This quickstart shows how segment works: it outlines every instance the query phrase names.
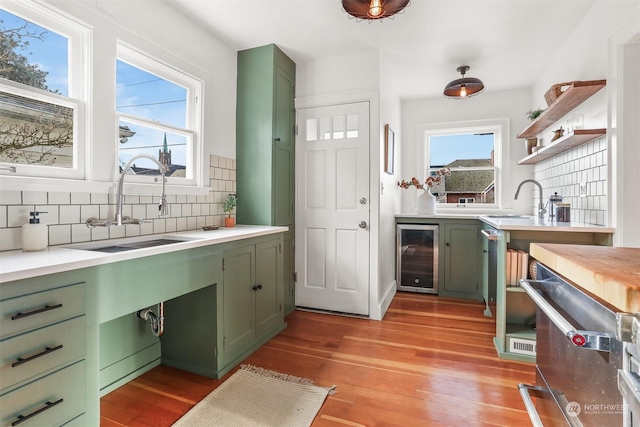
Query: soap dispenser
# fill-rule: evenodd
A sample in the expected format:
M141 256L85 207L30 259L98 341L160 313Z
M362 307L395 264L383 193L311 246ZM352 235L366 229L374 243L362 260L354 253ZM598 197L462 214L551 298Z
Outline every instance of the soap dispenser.
M31 211L30 216L29 223L22 226L22 241L23 251L27 252L32 251L38 251L46 249L48 245L48 228L46 224L41 224L38 215L45 212Z

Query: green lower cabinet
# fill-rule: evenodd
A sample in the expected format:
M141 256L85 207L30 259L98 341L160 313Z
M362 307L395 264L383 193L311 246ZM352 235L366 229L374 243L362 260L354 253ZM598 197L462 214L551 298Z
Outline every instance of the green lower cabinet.
M222 339L222 356L219 362L219 369L228 370L284 328L283 296L283 262L282 251L283 241L280 237L233 250L225 251L223 265L224 286L222 308L223 312Z
M214 286L210 286L165 302L165 334L161 337L162 353L162 364L219 379L263 344L285 328L283 313L283 238L279 235L254 239L225 246L212 262L221 267ZM179 317L169 320L170 313L180 313Z
M444 248L444 273L443 284L440 289L439 296L456 297L481 300L482 296L480 285L478 263L478 225L476 221L463 223L444 223L444 245L440 246Z

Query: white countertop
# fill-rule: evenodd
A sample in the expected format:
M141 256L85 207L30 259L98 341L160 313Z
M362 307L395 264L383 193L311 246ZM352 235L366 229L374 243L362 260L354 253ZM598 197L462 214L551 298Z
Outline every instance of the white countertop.
M402 213L394 215L396 218L423 219L477 219L497 229L508 231L514 230L525 231L577 232L602 233L611 234L615 232L615 228L575 222L552 222L547 219L541 220L537 217L527 215L510 217L492 217L488 215L467 213L463 214L437 213L431 214Z
M252 226L244 226L240 225L233 228L222 228L210 231L202 231L198 230L141 236L135 238L113 239L61 246L50 247L43 251L33 252L14 251L0 252L0 283L95 266L181 250L190 249L255 237L284 232L288 231L288 227ZM108 246L120 244L128 242L159 239L165 237L174 238L178 237L185 240L174 244L157 246L115 253L108 253L85 250L81 248Z

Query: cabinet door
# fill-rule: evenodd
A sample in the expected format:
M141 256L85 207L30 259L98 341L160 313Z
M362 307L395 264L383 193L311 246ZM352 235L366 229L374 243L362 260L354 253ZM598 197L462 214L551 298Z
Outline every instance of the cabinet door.
M256 335L259 336L274 326L281 323L283 318L282 307L282 267L278 268L278 264L282 262L280 252L281 248L279 239L261 243L256 245L256 251L255 255L256 265L255 300L256 304L255 308L256 318Z
M276 66L274 127L274 163L273 176L274 220L273 225L289 225L294 223L294 169L295 165L294 144L294 129L295 111L293 102L294 98L294 78L287 73L280 67Z
M476 293L478 290L478 257L477 253L478 241L478 226L475 224L445 224L445 281L444 286L445 290L449 291L469 293Z
M252 288L255 283L255 246L251 246L225 251L223 262L223 320L224 325L223 332L223 349L225 359L250 345L255 337L255 292Z

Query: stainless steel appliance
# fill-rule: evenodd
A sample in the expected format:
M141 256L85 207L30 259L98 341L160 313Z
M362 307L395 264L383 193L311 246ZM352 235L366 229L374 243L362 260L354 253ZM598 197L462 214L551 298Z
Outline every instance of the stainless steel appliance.
M438 225L398 224L396 237L397 251L397 290L438 294Z
M520 391L534 426L622 426L625 410L622 396L618 390L618 372L623 369L624 347L620 334L616 334L620 315L615 307L575 285L539 263L536 281L520 281L521 286L537 305L536 323L537 343L536 363L537 367L536 386L520 384ZM533 395L536 399L535 406L532 400Z

